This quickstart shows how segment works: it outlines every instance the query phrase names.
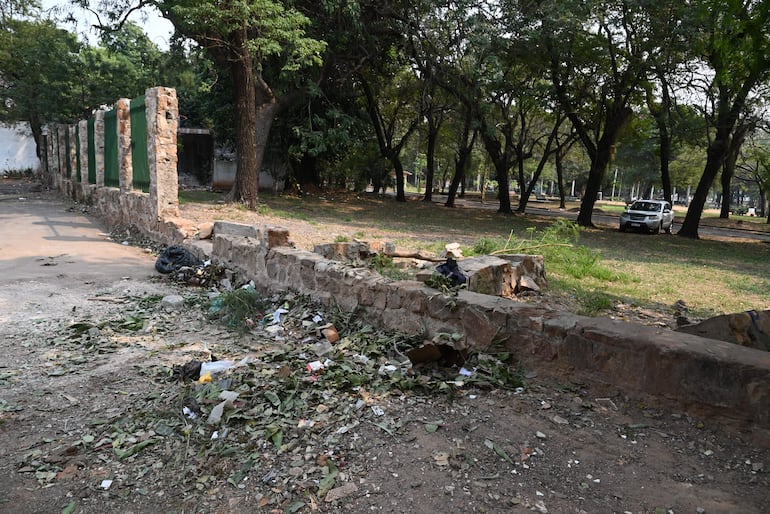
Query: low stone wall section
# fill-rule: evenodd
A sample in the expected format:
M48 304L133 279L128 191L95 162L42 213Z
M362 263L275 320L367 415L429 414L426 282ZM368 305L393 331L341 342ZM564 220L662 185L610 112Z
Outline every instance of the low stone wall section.
M676 405L698 415L716 416L770 445L770 353L692 335L607 319L584 317L510 299L464 291L449 296L415 281L393 281L371 270L327 259L320 255L291 247L287 230L275 227L261 227L216 221L213 231L213 245L195 244L197 254L207 253L212 260L242 274L264 291L296 290L350 311L358 310L369 319L388 328L412 334L422 333L427 341L443 334L462 334L460 341L445 340L460 350L484 352L501 346L515 353L525 369L618 389L634 395L649 395L651 405Z

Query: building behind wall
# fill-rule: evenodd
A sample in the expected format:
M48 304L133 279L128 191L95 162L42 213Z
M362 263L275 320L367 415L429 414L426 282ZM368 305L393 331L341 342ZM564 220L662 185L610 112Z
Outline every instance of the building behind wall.
M10 172L20 172L29 170L36 171L40 168L40 162L37 156L35 142L28 123L24 122L11 125L4 124L0 124L0 175L4 175Z

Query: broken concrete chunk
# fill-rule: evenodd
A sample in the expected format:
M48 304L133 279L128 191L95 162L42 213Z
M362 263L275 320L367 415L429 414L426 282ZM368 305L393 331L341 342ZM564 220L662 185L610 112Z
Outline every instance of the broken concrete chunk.
M161 302L161 306L169 310L173 310L177 311L182 309L184 305L184 298L179 295L169 295L162 298Z
M487 255L460 260L458 264L461 270L468 280L467 287L469 291L497 296L513 296L516 288L516 277L510 264L507 260L494 256Z
M220 221L215 221L213 229L213 233L219 235L247 237L257 238L259 235L259 230L257 226L230 222Z
M203 240L212 238L214 227L214 222L205 222L198 225L198 239Z
M294 246L291 240L289 231L285 228L273 226L265 226L262 235L262 244L268 248L272 248L284 246L292 247Z
M699 323L678 327L677 331L728 342L770 352L770 311L751 311L723 315L708 319Z

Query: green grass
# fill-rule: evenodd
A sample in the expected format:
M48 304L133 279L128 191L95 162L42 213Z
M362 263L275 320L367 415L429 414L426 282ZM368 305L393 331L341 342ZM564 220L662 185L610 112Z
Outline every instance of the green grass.
M224 194L203 190L180 190L178 196L180 204L196 203L213 204L223 201Z

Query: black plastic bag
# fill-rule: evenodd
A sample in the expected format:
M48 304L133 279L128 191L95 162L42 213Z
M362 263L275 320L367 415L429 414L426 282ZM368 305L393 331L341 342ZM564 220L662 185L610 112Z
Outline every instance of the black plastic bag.
M171 246L162 252L156 261L155 267L158 272L165 274L171 273L178 270L183 267L191 267L202 266L203 262L183 247L179 246Z
M450 280L453 286L457 286L465 284L467 281L467 277L463 274L455 260L449 257L446 262L441 264L436 267L436 271Z

